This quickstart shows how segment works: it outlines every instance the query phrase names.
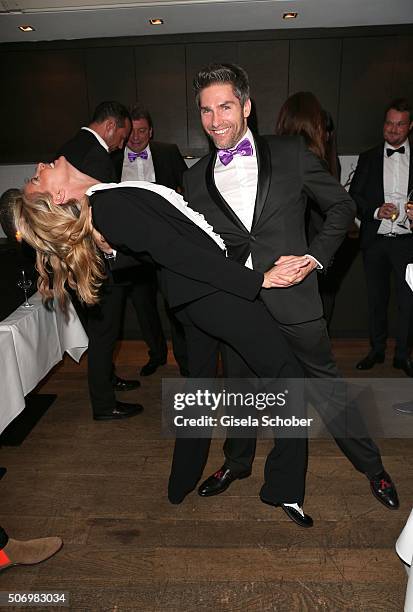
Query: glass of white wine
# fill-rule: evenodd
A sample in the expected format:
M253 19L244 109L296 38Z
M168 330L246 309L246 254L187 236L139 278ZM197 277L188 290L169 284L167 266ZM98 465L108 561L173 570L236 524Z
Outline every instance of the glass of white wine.
M25 308L32 308L34 304L32 304L28 301L27 292L30 288L32 285L32 280L26 275L25 270L21 270L20 275L17 282L17 286L22 289L23 289L25 297L25 301L22 306Z
M390 232L387 233L386 236L391 237L395 237L398 235L397 234L394 230L394 223L399 216L400 214L400 208L399 203L396 198L393 198L392 202L394 207L395 207L392 214L390 218L391 222L391 227Z

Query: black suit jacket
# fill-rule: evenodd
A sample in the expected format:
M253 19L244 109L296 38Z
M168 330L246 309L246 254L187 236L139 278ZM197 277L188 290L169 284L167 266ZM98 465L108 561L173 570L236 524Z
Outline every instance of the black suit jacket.
M79 130L79 132L69 141L60 148L58 155L62 155L74 166L82 172L102 182L117 182L116 175L113 163L109 154L92 133L86 130Z
M187 167L178 149L178 145L153 141L150 141L149 146L151 153L154 166L155 176L156 183L166 186L172 189L182 191L183 174ZM116 181L120 183L124 157L124 149L113 152L112 157L117 177Z
M361 248L364 249L368 248L376 238L380 222L373 217L375 210L384 203L383 167L384 147L384 141L381 144L367 151L360 154L355 172L350 187L350 193L357 205L358 215L361 222L360 230ZM409 193L413 188L413 144L410 140L410 162L408 188Z
M93 218L95 226L113 247L129 255L141 257L149 255L161 268L160 276L161 288L171 307L176 307L221 290L252 300L258 295L264 275L250 270L226 258L224 253L211 238L171 204L159 195L151 191L139 188L120 187L96 192L90 198L93 208Z
M325 169L318 158L307 149L299 136L285 137L255 137L258 165L258 184L252 228L250 233L221 196L214 182L214 168L216 152L204 157L184 175L185 196L192 208L204 214L207 220L224 239L229 250L230 257L244 264L251 252L254 269L264 272L272 266L279 256L311 254L324 266L328 265L334 253L342 241L355 214L355 205L345 190ZM316 273L312 272L301 284L292 287L263 290L260 295L272 313L280 322L293 324L316 319L322 316L322 305L319 295ZM310 245L307 244L305 228L305 212L308 196L315 200L326 217L322 230L315 236Z

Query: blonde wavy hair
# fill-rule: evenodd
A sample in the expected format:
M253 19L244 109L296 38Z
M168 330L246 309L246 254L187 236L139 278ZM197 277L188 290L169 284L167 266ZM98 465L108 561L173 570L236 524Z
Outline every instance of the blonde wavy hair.
M55 298L65 312L69 297L66 287L73 289L81 301L90 306L99 302L99 289L105 276L104 267L101 254L94 242L92 236L93 227L89 214L89 205L87 195L81 200L71 200L62 205L55 204L51 194L38 192L28 196L22 192L15 199L13 206L14 224L24 240L36 250L36 267L39 273L38 289L46 303Z

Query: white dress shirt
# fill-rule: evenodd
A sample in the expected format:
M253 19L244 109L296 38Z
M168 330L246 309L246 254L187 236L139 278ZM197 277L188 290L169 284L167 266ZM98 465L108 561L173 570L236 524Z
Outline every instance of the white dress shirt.
M400 147L394 147L385 142L383 156L383 176L384 202L394 203L399 208L399 217L392 223L390 219L382 219L377 234L387 234L391 232L401 234L407 234L412 232L408 227L403 228L398 225L405 217L405 205L407 201L409 176L410 150L409 140L407 139L401 146L405 146L405 153L396 153L388 157L386 149L395 149ZM380 220L378 216L379 206L375 211L374 218Z
M89 127L83 127L80 129L87 131L91 133L95 136L98 141L107 152L109 152L109 148L107 144L102 137Z
M235 145L236 146L246 138L250 141L254 152L251 156L235 155L232 161L226 167L221 161L217 154L214 171L214 178L217 189L228 204L249 232L251 231L254 212L257 189L258 177L258 172L257 157L255 147L255 143L251 132L248 128L246 132L242 137ZM251 254L250 253L244 265L252 269L253 267Z
M85 192L88 197L97 191L102 190L126 187L131 187L148 190L157 193L170 203L202 230L226 253L226 247L222 238L214 231L212 226L208 224L204 216L190 208L184 198L172 189L165 186L143 181L124 181L120 183L103 183L95 184ZM116 251L113 251L113 256L116 256Z
M149 144L143 151L147 152L148 157L145 159L138 157L131 162L128 157L128 153L135 153L127 146L125 147L123 165L121 179L123 181L146 181L154 184L156 180L152 156Z

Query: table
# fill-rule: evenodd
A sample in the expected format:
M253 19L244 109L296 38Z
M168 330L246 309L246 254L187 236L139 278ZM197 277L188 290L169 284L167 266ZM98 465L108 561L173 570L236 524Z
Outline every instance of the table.
M25 408L25 397L62 358L66 351L77 363L88 346L88 338L72 305L69 305L67 319L58 307L51 312L42 305L40 294L36 293L30 298L33 308L18 307L9 317L0 322L0 434Z

